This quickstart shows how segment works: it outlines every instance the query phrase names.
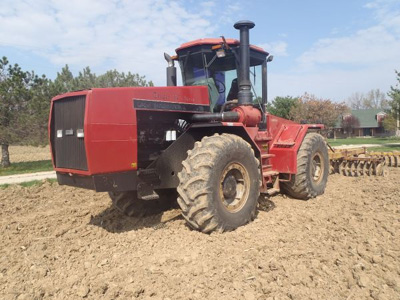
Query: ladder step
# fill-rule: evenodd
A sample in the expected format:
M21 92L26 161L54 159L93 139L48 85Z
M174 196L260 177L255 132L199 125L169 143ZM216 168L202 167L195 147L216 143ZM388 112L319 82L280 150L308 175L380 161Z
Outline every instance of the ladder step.
M274 146L278 146L279 148L279 146L284 147L290 147L296 144L294 143L296 142L276 142L272 145Z
M272 195L280 192L280 189L272 188L270 189L268 189L267 192L268 195Z
M263 175L264 177L271 176L279 175L279 172L278 171L274 171L270 170L268 171L263 171Z
M270 171L272 167L272 165L268 164L270 165L263 165L262 167L263 171Z
M259 132L255 137L255 141L259 142L264 141L271 141L272 139L272 137L265 133Z
M262 159L270 158L275 157L275 154L266 153L262 153L261 156Z

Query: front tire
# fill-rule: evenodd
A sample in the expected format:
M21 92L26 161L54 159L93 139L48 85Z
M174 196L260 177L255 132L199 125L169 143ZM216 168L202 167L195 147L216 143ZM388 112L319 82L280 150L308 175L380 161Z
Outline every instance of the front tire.
M290 182L283 182L281 185L283 191L287 194L294 198L305 200L315 197L324 193L326 187L329 170L329 159L327 147L325 141L321 135L316 133L309 133L305 136L297 155L297 174L293 175Z
M255 216L256 207L260 191L260 180L259 161L255 158L253 150L248 143L238 136L230 134L216 135L209 137L205 137L200 141L196 142L193 150L189 150L187 159L183 163L183 169L178 175L180 183L177 189L179 194L178 203L182 210L182 214L189 226L197 230L207 233L217 230L221 232L233 230L253 220Z

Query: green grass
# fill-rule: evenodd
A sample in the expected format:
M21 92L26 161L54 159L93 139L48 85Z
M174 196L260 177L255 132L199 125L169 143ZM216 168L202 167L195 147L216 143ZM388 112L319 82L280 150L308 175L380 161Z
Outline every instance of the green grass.
M344 139L335 139L337 140L332 139L328 139L328 143L332 146L349 145L371 144L378 144L380 145L394 143L400 143L400 138L348 138Z
M5 189L13 185L18 185L27 188L35 186L40 186L44 184L46 182L48 182L52 184L58 181L56 180L58 179L46 179L44 180L35 180L27 182L24 182L16 184L6 184L0 185L0 189Z
M385 145L381 147L371 147L367 149L370 151L383 152L387 152L400 151L400 145Z
M53 166L51 160L40 160L42 161L38 161L22 162L12 163L10 167L4 168L0 168L0 176L11 175L27 173L32 173L46 171L51 171L53 170Z

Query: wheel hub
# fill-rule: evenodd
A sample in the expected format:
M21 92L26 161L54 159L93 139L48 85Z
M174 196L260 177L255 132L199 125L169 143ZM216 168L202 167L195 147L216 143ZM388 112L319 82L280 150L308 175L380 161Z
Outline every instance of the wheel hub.
M250 188L250 182L249 175L247 171L241 164L237 163L229 163L225 168L221 175L220 184L220 198L222 203L227 210L232 213L239 211L245 204L249 196Z
M324 167L324 161L321 153L318 152L314 154L312 158L311 163L310 169L311 175L312 180L316 183L318 183L322 180Z
M225 198L234 198L236 195L237 183L235 177L232 175L228 176L227 176L223 182L223 194Z

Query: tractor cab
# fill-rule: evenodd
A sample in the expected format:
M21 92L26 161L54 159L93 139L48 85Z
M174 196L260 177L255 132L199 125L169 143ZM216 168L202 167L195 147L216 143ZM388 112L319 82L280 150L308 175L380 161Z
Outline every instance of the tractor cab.
M214 38L200 39L183 44L176 50L177 56L173 57L174 60L178 60L182 75L182 82L184 86L196 86L203 85L208 86L210 102L210 108L212 112L219 112L225 103L238 98L239 85L238 84L240 65L240 42L235 39L227 39L223 38ZM250 78L252 89L253 99L259 102L263 97L262 89L263 81L266 81L266 75L262 76L262 67L269 54L261 48L250 45Z

